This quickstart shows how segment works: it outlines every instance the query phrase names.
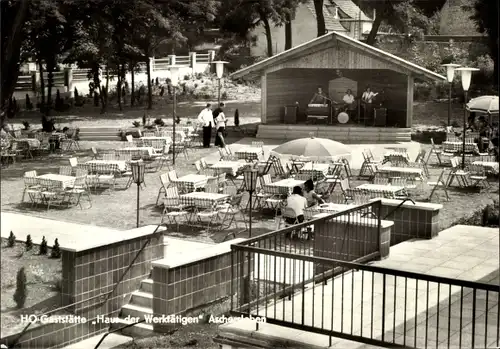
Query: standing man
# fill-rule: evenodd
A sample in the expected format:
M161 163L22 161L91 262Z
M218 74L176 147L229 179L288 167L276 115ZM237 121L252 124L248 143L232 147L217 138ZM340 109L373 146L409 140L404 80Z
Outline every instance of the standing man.
M379 94L371 91L370 87L368 86L362 96L362 101L364 105L364 115L365 119L370 118L372 117L373 109L373 102L374 98Z
M223 107L225 106L223 102L221 102L217 108L212 112L212 116L215 124L218 121L216 121L220 113L224 118ZM215 143L217 143L217 128L216 131ZM215 144L216 146L218 145L216 144Z
M201 111L198 117L198 122L202 125L203 129L203 147L205 148L209 148L210 146L212 128L213 120L211 105L212 104L208 103L205 108Z

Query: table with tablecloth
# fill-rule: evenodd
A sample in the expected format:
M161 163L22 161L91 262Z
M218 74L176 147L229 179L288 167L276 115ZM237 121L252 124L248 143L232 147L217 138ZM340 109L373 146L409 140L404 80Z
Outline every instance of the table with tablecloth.
M297 186L303 187L305 180L299 180L291 178L280 180L279 181L264 185L263 189L266 193L278 195L288 195L292 192L294 187Z
M23 143L28 144L30 148L34 149L39 148L41 144L40 140L39 140L35 138L17 138L19 139L14 139L13 141L18 143Z
M200 208L207 208L216 205L224 203L231 197L227 194L204 192L189 192L191 193L184 194L179 196L180 203L184 205L193 206Z
M133 158L134 156L144 158L149 158L153 156L154 150L152 147L126 147L124 148L120 148L115 150L115 153L120 154L131 154Z
M154 134L158 137L168 137L171 139L173 139L173 131L171 130L165 131L167 130L161 130L161 131ZM185 132L181 130L176 130L175 132L176 144L180 138L180 142L184 142L184 141L186 138L187 137Z
M172 181L172 182L178 189L181 192L187 193L192 192L198 189L204 188L207 182L210 177L205 175L193 174L188 174L177 179Z
M318 163L306 162L298 171L298 177L302 178L305 176L310 177L305 179L313 178L315 180L323 179L328 173L329 166L329 164L322 163Z
M410 177L414 179L424 179L425 175L425 171L421 168L413 167L406 167L386 166L376 168L376 173L379 173L385 175L391 174L395 174L396 176L406 178Z
M76 179L76 177L57 174L44 174L46 175L42 175L35 177L38 179L44 180L48 180L54 183L56 187L60 187L62 189L69 188L73 187Z
M354 204L344 204L326 203L324 204L317 205L308 208L304 210L304 214L306 219L318 218L330 215L334 213L350 209L358 206Z
M248 161L252 161L259 160L260 156L262 156L263 152L262 148L251 147L247 147L238 150L234 152L234 154L238 159L242 159Z
M460 154L464 148L463 147L463 143L459 141L446 141L442 143L442 149L444 153L456 153ZM479 154L479 149L476 143L465 143L465 153L468 153Z
M248 164L244 162L236 161L220 161L209 167L214 170L214 175L218 175L224 173L228 174L232 176L235 176L237 172L246 166L248 166Z
M406 164L409 162L409 157L408 153L399 152L393 151L389 151L384 154L384 158L382 162L383 164L389 162L392 164L397 164L401 163Z
M476 165L483 167L485 170L486 171L494 174L498 174L499 172L499 164L498 162L480 161L475 161L471 164Z
M405 188L401 186L386 185L380 184L374 184L366 183L356 187L356 189L361 190L367 192L378 194L391 194L394 199L398 194L403 195L407 194L406 193Z
M126 161L120 160L90 160L92 161L88 161L84 164L91 168L93 167L91 166L102 165L113 165L117 166L119 171L121 172L125 172L127 170L128 166Z
M163 137L155 136L148 136L146 137L141 137L140 140L142 142L142 146L145 147L151 147L160 150L162 150L164 145L166 145L170 146L172 142L172 138L168 136ZM161 144L161 147L155 147L155 145L159 145L157 144Z

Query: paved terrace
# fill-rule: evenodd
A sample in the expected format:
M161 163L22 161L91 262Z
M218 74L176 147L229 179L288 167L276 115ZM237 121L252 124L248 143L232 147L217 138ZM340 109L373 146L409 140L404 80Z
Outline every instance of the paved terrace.
M349 162L352 169L360 169L362 165L363 161L362 151L366 149L370 149L376 159L383 159L383 155L387 152L387 147L402 147L407 148L410 159L414 160L417 156L420 149L420 144L416 142L407 142L403 143L381 144L348 144L348 145L352 152ZM229 145L230 149L234 152L244 148L251 147L252 141L256 141L255 138L244 138L236 142ZM269 140L262 140L264 143L264 159L267 159L271 151L272 150L283 143L278 140ZM204 158L208 164L212 164L218 162L220 159L219 151L215 151Z
M291 300L278 301L275 305L258 309L259 315L297 323L301 323L303 303L305 311L305 324L311 326L314 317L314 326L328 328L350 334L353 323L352 333L369 337L372 326L370 308L374 308L373 338L381 339L382 331L381 315L382 307L383 276L375 273L373 284L374 299L372 303L372 273L363 272L363 288L361 283L362 271L355 271L328 281L327 286L307 284L303 299L301 292L293 296ZM431 240L412 240L393 246L387 259L371 263L376 266L464 280L499 284L499 232L497 228L488 228L459 225L440 232L438 237ZM385 339L402 345L406 329L406 345L415 346L415 327L417 328L416 347L425 346L425 332L426 310L428 308L428 346L435 347L438 332L438 344L448 340L448 309L450 288L442 284L438 295L438 284L429 282L429 296L428 305L426 296L427 282L419 282L417 288L416 279L407 279L406 319L404 318L405 290L405 279L398 276L396 286L394 276L386 276ZM249 337L268 343L277 340L289 340L292 347L329 348L329 336L322 335L269 324L261 324L259 331L255 331L255 323L247 320L220 326L221 337L244 340ZM487 310L488 329L487 346L495 345L498 314L498 296L490 292L487 305L485 301L485 291L477 294L475 347L484 347L486 315ZM452 286L451 291L451 308L450 347L459 346L460 287ZM465 289L463 298L462 347L471 347L472 327L472 290ZM333 338L332 348L362 348L371 347L362 343ZM301 275L303 270L297 265L296 274ZM351 285L354 281L356 286L353 298ZM261 271L262 279L270 279L270 273L264 276ZM294 283L300 283L301 277L297 276ZM435 328L439 316L439 332ZM361 329L361 316L363 316L363 326ZM261 258L261 265L266 262ZM292 270L288 264L287 271ZM332 297L335 302L332 306Z

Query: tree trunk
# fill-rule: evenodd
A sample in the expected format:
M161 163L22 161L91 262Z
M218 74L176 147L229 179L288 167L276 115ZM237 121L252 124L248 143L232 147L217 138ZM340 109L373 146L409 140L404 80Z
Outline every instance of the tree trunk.
M117 84L117 93L119 110L122 111L122 70L122 65L119 65L118 71Z
M290 15L287 15L287 20L285 23L285 51L288 50L292 48L292 24L291 20Z
M273 49L272 36L270 24L268 19L264 13L261 13L260 17L264 25L265 32L266 36L267 46L267 51L268 57L274 56L273 55Z
M106 70L106 83L104 87L105 88L101 88L101 95L100 93L101 99L101 106L102 104L101 110L101 114L103 114L107 111L108 101L109 81L110 77L109 76L109 69L107 65Z
M98 63L94 63L92 69L93 78L94 90L94 94L96 90L97 90L100 95L101 92L100 86L99 71L99 65ZM95 97L94 100L94 106L97 107L99 106L99 99L98 101Z
M6 2L2 2L2 14L14 14L12 21L8 21L6 18L2 18L2 30L8 33L7 40L2 40L1 45L1 87L0 91L1 97L1 107L2 111L1 116L0 125L3 125L7 114L3 111L8 107L9 101L12 96L16 86L19 74L19 64L21 52L21 47L23 43L24 27L25 21L28 11L29 0L21 0L16 4L17 8L14 10L8 9L9 4ZM10 22L10 26L5 24Z
M131 64L130 68L131 76L131 106L134 106L135 104L135 68L135 64Z
M151 110L152 108L152 92L151 75L151 71L149 62L149 58L148 56L146 61L147 71L148 89L148 110Z
M313 0L316 14L317 28L317 35L318 37L326 34L326 28L323 10L323 6L324 2L323 0Z
M382 21L383 16L377 14L375 19L372 25L372 27L368 36L366 40L366 44L371 45L373 46L375 42L375 39Z
M43 65L41 60L40 59L38 63L39 67L40 84L41 94L41 99L40 103L41 107L40 110L44 109L45 103L45 84L43 76L44 68L43 70Z
M52 88L54 84L54 78L53 74L55 66L51 63L47 63L47 77L48 75L47 84L47 109L50 110L52 105Z

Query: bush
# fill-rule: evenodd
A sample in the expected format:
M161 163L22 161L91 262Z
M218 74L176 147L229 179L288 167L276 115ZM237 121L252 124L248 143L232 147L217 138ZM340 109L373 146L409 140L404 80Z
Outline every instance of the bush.
M133 126L137 128L138 127L140 127L141 123L138 121L133 121Z
M188 75L184 75L184 80L186 81L190 80L190 75L186 74Z
M60 95L60 91L58 88L56 92L55 104L54 109L57 111L62 111L64 106L64 102Z
M26 102L26 109L30 111L33 109L33 104L30 99L29 94L26 94L26 98L24 99L26 99L25 104Z
M48 250L47 241L46 242L45 236L43 236L42 241L39 248L39 255L46 255Z
M8 238L7 245L9 247L14 247L16 242L16 237L11 230Z
M26 240L25 245L26 251L28 251L32 250L33 246L33 244L32 240L31 235L28 234Z
M238 108L237 110L236 108L234 115L234 124L237 128L240 125L239 112Z
M165 124L165 123L161 118L157 118L154 120L154 124L160 126L164 126Z
M30 127L30 123L27 121L23 121L22 123L24 127L25 130L28 130Z
M20 309L24 307L27 296L27 284L25 268L21 267L18 272L17 274L16 289L13 297L15 302L16 302L17 307Z
M55 120L53 119L47 119L46 115L42 116L42 128L43 132L48 132L50 133L54 131L55 129Z
M61 256L61 251L59 246L58 239L56 238L53 246L51 252L51 258L60 258Z
M225 91L223 91L221 95L221 99L223 100L227 100L228 98L227 92Z
M145 114L144 112L142 119L142 125L145 126L146 126L147 118L146 112Z

